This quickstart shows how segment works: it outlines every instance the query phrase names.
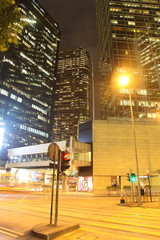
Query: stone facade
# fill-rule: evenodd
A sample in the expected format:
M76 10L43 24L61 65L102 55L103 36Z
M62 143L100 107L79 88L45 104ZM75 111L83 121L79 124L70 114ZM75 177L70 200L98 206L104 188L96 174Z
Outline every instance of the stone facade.
M131 184L127 179L127 172L128 174L131 168L133 173L136 173L135 143L134 142L132 127L131 123L123 124L125 123L110 123L104 120L95 120L92 122L93 146L93 186L94 192L106 192L106 188L114 183L118 186L122 187ZM140 180L141 185L148 185L147 172L151 175L150 179L152 187L160 190L160 179L159 175L160 169L160 124L147 122L141 123L139 122L135 124L136 140L138 156L138 161Z

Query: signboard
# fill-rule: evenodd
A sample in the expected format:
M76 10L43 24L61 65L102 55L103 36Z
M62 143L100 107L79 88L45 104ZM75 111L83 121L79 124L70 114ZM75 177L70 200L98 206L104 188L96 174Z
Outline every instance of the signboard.
M87 176L89 177L79 177L78 180L78 191L88 192L92 192L93 188L92 183L92 177L91 177Z
M54 161L58 160L58 158L59 150L60 150L58 145L55 143L51 143L48 148L48 155L50 160Z

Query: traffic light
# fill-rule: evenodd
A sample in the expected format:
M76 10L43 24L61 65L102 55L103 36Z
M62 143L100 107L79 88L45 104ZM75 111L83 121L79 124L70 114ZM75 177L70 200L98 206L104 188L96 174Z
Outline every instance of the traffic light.
M132 182L136 182L136 174L135 173L131 173L130 176L130 181Z
M131 181L130 177L130 173L127 173L127 180L130 181Z
M64 151L62 151L61 154L61 170L62 172L67 170L70 166L70 157L71 153Z
M136 174L134 173L127 173L127 180L131 182L136 182Z

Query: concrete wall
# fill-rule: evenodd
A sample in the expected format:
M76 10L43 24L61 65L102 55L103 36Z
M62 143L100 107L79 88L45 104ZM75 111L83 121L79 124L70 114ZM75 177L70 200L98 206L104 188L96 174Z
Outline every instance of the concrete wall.
M10 157L22 155L36 154L41 153L46 153L48 152L48 148L51 143L43 143L45 144L41 144L26 146L17 148L9 149L8 152L8 157ZM58 142L54 142L57 143L59 147L62 151L66 150L66 141L62 141Z
M117 176L118 183L123 186L131 184L127 180L126 173L128 173L131 168L132 172L136 173L136 167L135 152L132 127L131 124L121 124L109 123L104 120L94 120L93 123L93 184L94 192L106 192L106 187L111 185L111 176ZM160 124L139 124L135 124L136 140L137 144L138 158L139 172L141 177L140 180L143 185L148 185L148 180L146 176L149 170L150 175L154 175L150 178L152 186L156 186L160 189L160 178L157 173L160 172Z

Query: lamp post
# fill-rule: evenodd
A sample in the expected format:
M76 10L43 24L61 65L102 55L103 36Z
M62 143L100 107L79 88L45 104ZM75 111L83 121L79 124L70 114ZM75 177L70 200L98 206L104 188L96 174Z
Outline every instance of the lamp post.
M137 185L138 189L137 187L138 193L138 205L142 204L141 203L141 192L140 188L139 171L138 155L137 148L136 135L135 130L134 117L133 113L132 100L131 96L131 92L129 89L129 94L130 110L131 114L132 128L133 135L134 145L135 155L136 167L137 179L138 187ZM119 84L122 86L127 86L129 82L129 76L125 75L127 76L121 76L119 80Z
M4 131L5 131L4 124L3 122L0 122L0 150L1 152L1 148L3 143Z

